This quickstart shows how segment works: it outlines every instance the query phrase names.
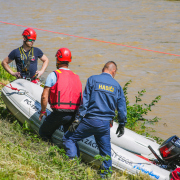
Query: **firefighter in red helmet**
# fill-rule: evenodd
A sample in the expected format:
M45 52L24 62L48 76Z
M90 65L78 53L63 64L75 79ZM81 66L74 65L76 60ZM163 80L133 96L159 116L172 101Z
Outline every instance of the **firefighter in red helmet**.
M62 124L64 132L66 132L71 124L74 120L75 118L75 114L77 111L80 105L82 97L82 85L78 75L72 72L68 67L71 60L72 59L70 50L66 48L60 48L57 52L55 56L56 58L56 64L57 70L54 71L49 74L46 80L45 86L41 97L41 109L39 118L40 122L42 118L45 114L46 117L41 126L39 130L39 133L43 140L47 141L51 141L51 137L57 128L58 129ZM46 107L49 100L49 102L50 106L53 111L49 114L47 114L46 109Z
M44 72L48 65L49 60L48 59L40 49L36 47L33 47L33 45L36 39L37 35L34 29L30 28L28 28L24 30L22 34L23 38L23 44L22 46L18 48L13 50L2 62L2 65L6 71L17 78L22 78L30 80L35 83L36 83L39 81L38 79ZM12 62L14 59L16 64L17 70L17 72L13 72L8 64ZM37 70L38 59L40 59L43 63L41 70Z

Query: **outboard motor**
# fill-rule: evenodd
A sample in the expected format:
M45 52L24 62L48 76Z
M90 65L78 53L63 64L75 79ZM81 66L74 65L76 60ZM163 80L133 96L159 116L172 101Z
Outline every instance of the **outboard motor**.
M180 138L176 136L173 136L171 137L162 143L163 144L159 147L159 151L162 158L167 164L169 168L173 168L171 169L178 167L176 166L180 166Z
M162 144L158 149L162 158L160 158L152 148L150 145L148 147L157 159L153 161L152 162L157 165L167 170L170 170L170 179L173 180L180 180L180 167L179 169L180 163L180 138L175 135L174 135L162 143Z
M178 167L176 166L180 166L180 138L174 135L162 143L158 150L159 150L161 156L160 158L152 148L153 147L149 146L148 147L157 159L158 160L153 161L154 164L158 165L163 168L169 170L174 170Z

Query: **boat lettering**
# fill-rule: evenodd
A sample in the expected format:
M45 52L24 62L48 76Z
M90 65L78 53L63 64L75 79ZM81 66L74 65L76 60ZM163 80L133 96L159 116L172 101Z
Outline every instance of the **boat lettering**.
M131 166L132 166L132 162L128 159L118 154L113 151L110 153L112 154L111 157L117 159L118 159L118 160L130 165Z
M157 179L159 179L160 176L159 175L155 175L153 171L149 171L143 167L145 166L141 164L137 164L133 166L133 168L141 171L144 173L149 175Z
M28 99L25 99L24 102L28 104L26 105L28 105L34 110L39 112L37 113L40 113L39 110L35 105L36 104L32 104L32 102L35 102Z
M173 145L172 146L164 152L168 153L173 149L176 147Z
M81 140L81 141L90 146L94 148L98 149L98 147L96 143L91 140L87 139L85 139Z

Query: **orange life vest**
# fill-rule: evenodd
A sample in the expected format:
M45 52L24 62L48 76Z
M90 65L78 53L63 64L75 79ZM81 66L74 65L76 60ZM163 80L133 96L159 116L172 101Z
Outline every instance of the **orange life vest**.
M50 91L49 102L51 106L51 108L62 112L73 112L79 108L82 97L82 85L78 75L75 74L71 71L69 70L59 69L53 72L55 72L57 76L57 81L50 89Z

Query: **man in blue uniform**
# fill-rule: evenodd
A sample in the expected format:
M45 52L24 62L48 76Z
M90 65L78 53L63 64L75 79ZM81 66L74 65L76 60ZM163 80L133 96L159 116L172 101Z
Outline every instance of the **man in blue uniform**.
M48 59L39 48L33 47L33 45L36 39L36 33L32 28L28 28L24 30L22 34L23 38L23 44L22 46L18 48L13 50L1 63L5 70L9 73L17 78L23 78L28 79L35 83L39 82L38 81L37 78L39 78L44 72L48 65L49 60ZM17 69L17 72L13 72L8 64L12 62L14 60L15 60ZM43 63L41 70L37 70L37 67L38 57Z
M66 153L70 158L78 157L79 152L76 148L76 142L81 140L92 135L94 135L96 142L98 146L100 155L103 156L109 155L111 157L110 129L110 122L115 115L116 108L118 112L118 117L119 125L117 129L116 133L118 137L122 136L124 133L124 127L126 122L126 114L127 116L125 96L124 95L123 90L119 84L114 78L117 68L116 62L110 61L105 64L101 75L94 75L88 78L87 83L85 89L83 93L83 104L79 107L79 111L77 115L75 120L69 128L69 132L68 130L63 137L63 143L65 147ZM108 170L112 165L112 161L108 160L103 162L103 169Z

